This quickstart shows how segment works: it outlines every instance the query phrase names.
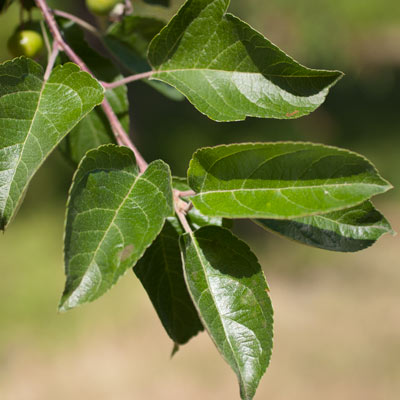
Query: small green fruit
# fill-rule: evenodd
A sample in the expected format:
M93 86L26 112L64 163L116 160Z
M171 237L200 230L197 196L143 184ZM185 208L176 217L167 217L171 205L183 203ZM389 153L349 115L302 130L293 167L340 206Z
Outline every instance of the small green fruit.
M11 54L16 57L21 56L26 56L32 58L39 54L43 47L43 41L41 35L35 31L31 30L19 30L14 33L8 40L8 48Z
M122 1L120 0L86 0L86 5L87 7L93 14L102 16L107 15L111 12L116 5Z

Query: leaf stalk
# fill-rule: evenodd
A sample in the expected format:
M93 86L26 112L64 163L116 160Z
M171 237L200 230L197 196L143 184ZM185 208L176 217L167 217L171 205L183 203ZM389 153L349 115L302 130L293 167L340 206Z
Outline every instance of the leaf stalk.
M84 20L72 14L65 12L61 10L54 9L52 11L54 15L67 19L75 23L94 35L98 37L102 37L98 29Z
M154 71L148 71L146 72L132 75L114 82L109 83L105 82L101 82L103 86L107 89L111 89L133 82L139 80L145 79L150 77L156 72Z
M192 233L192 230L186 218L186 215L191 206L191 204L187 203L180 198L182 192L181 192L177 190L173 190L174 207L175 209L176 214L182 226L187 233Z
M59 53L59 47L57 42L55 40L53 43L53 47L48 59L48 62L44 76L44 81L48 81L49 78L52 70L54 66L56 60Z

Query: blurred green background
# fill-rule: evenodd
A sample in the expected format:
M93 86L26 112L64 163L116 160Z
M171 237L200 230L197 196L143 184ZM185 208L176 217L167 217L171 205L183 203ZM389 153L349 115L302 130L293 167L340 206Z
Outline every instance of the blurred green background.
M224 363L205 334L198 336L170 360L172 346L143 290L132 273L128 273L112 291L96 302L65 314L57 314L57 305L64 283L62 255L63 221L66 195L73 171L56 151L45 164L33 181L18 216L0 240L0 400L94 399L98 400L155 399L235 399L239 397L234 375ZM311 67L343 70L347 75L332 91L321 108L308 117L292 121L249 120L239 123L218 124L207 119L186 102L176 103L166 99L142 83L130 85L134 138L147 160L161 158L170 163L175 174L184 175L193 150L199 147L232 142L294 140L304 140L345 147L366 155L396 187L400 187L400 2L396 0L269 0L232 0L230 10L241 17L300 62ZM275 347L271 365L260 386L256 399L283 400L341 399L346 400L397 400L400 396L400 269L398 237L386 236L370 249L354 254L338 254L309 248L276 237L244 222L236 227L237 232L251 244L266 272L275 311ZM376 199L376 205L389 218L395 230L400 231L399 192L398 188ZM7 38L18 23L18 8L13 5L7 14L0 16L0 62L10 58L6 46ZM170 10L147 6L137 0L135 12L170 17L183 1L174 1ZM79 9L88 20L82 1L48 1L50 5L66 10Z

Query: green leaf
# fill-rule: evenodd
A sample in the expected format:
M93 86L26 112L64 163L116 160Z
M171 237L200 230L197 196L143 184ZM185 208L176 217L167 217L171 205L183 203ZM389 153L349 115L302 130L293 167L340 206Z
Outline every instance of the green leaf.
M134 268L134 272L140 280L148 294L159 317L165 329L170 337L176 345L185 344L191 337L195 336L198 332L204 329L188 292L184 278L181 256L179 245L179 235L183 232L176 217L171 217L166 220L163 230L154 242L147 250L145 254L138 262Z
M144 0L144 2L153 5L159 5L167 7L170 5L170 0Z
M154 36L165 26L164 22L156 18L146 17L135 15L129 15L124 17L121 21L115 23L110 26L104 38L104 41L108 48L121 64L132 74L144 72L152 70L147 60L147 53L149 45ZM176 89L162 82L145 80L145 82L166 96L172 99L178 101L184 98Z
M365 249L373 244L383 235L387 233L394 233L389 223L380 212L375 209L370 201L366 201L360 205L343 210L320 215L310 216L291 220L261 219L253 221L264 228L304 244L327 250L345 252L354 252Z
M201 149L195 153L191 161L188 176L190 186L198 194L191 199L195 207L206 215L233 218L258 218L289 219L328 212L350 207L361 203L373 196L391 189L391 185L379 175L376 169L367 159L353 152L333 147L308 143L278 142L270 143L238 144Z
M183 270L179 245L179 235L184 233L178 219L174 216L168 218L161 233L134 267L134 272L140 280L148 294L166 331L176 345L183 344L200 331L204 329L199 319L197 311L194 307L184 281ZM205 216L193 207L187 214L187 219L190 225L194 230L207 225L225 226L227 221L221 218ZM185 178L173 177L173 188L182 191L190 190Z
M66 225L65 244L65 264L67 280L60 307L62 312L81 304L95 300L113 286L122 274L137 262L162 229L166 217L173 214L171 179L169 166L160 160L152 162L144 173L140 174L133 153L129 148L112 145L106 145L88 152L75 174L69 197Z
M189 291L202 319L203 323L220 352L238 376L242 399L252 399L261 378L269 363L272 347L272 337L273 313L271 304L268 294L268 288L261 268L256 258L246 244L237 238L229 231L223 228L209 226L200 229L194 233L182 235L180 242L184 261L185 276Z
M103 101L103 87L87 73L82 71L74 64L70 63L58 67L53 70L48 81L44 81L43 69L32 60L24 58L18 58L0 65L0 229L5 229L17 209L33 175L51 152L74 126L97 105Z
M110 124L101 107L97 107L82 120L70 133L60 145L60 149L65 156L74 164L78 164L87 151L95 148L103 144L111 143L115 143L115 139ZM72 48L84 61L99 80L108 81L116 81L123 77L111 61L92 49L85 40L84 35L80 27L68 20L59 17L57 21L61 28L64 37ZM126 85L122 85L114 89L106 91L106 97L110 104L113 110L117 115L125 130L129 132L129 104Z
M167 26L153 39L149 49L149 60L155 71L151 79L158 79L175 87L184 94L197 109L212 119L219 121L244 120L246 116L283 119L296 118L309 114L323 103L330 87L342 77L342 73L337 71L313 70L300 65L248 25L226 11L229 5L230 0L188 0Z

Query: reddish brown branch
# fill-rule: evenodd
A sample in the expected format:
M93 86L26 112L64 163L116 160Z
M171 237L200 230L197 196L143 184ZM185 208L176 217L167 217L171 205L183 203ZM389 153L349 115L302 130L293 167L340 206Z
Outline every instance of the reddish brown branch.
M70 60L79 66L82 70L87 72L94 76L93 74L84 62L65 41L62 36L54 17L45 0L35 0L36 5L41 11L55 42L60 50L64 51ZM134 152L140 172L144 172L148 165L128 136L117 117L108 101L104 98L102 105L102 107L108 119L115 136L118 144L128 147Z

